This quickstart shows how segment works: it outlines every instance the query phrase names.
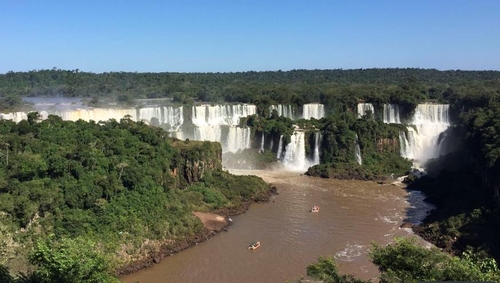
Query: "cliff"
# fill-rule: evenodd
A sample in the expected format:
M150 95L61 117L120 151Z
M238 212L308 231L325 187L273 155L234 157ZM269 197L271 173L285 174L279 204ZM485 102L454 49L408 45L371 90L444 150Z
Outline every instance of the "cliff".
M222 170L222 148L220 143L205 141L192 141L188 140L184 141L176 140L172 142L172 146L179 151L175 161L171 172L172 176L176 178L178 188L179 187L183 187L187 185L201 180L206 172L216 170Z
M392 137L394 138L382 138L377 140L377 150L380 152L389 152L399 154L400 150L400 143L398 139L399 138Z

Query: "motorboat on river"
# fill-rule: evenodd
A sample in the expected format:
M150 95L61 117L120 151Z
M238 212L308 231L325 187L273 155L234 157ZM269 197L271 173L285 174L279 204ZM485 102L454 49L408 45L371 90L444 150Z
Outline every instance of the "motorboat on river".
M311 210L311 212L314 212L312 213L317 212L315 213L319 212L319 206L313 206Z
M255 241L251 243L248 247L249 250L254 250L260 247L260 243L259 241Z

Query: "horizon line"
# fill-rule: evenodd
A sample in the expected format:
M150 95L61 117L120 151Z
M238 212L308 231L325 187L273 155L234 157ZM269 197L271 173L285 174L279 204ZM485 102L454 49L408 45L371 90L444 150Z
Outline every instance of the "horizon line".
M161 74L165 73L186 74L224 74L247 73L283 72L304 71L353 71L376 70L432 70L442 72L451 72L449 71L458 72L500 72L500 69L497 70L493 69L443 69L433 68L411 67L380 67L358 68L345 68L317 69L292 69L284 70L280 69L274 70L262 70L232 71L193 71L191 72L187 71L181 72L183 71L111 71L97 72L81 70L79 68L71 69L62 69L55 67L51 68L43 69L35 69L24 71L15 71L11 70L4 73L0 73L0 75L5 75L11 73L23 73L47 71L68 71L82 73L100 74L115 73L124 73L147 74Z

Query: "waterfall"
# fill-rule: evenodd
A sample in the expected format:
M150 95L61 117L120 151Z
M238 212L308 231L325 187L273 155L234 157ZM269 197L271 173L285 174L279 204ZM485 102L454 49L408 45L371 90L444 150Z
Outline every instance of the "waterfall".
M157 126L161 126L166 129L171 137L175 137L182 140L185 139L184 135L181 131L182 126L184 122L183 107L175 107L169 106L167 107L147 107L141 108L137 110L138 114L138 120L145 121L152 125ZM158 123L158 125L154 123L155 119ZM192 134L187 136L193 138Z
M221 142L221 144L223 144L221 140L222 134L222 127L219 125L204 125L206 126L195 127L194 130L194 135L193 139L195 140L199 140L216 141Z
M17 123L23 120L27 120L27 114L24 112L15 112L11 113L7 113L7 114L0 113L0 120L11 120L16 123Z
M283 135L280 135L279 144L278 143L277 159L280 160L281 160L282 156L283 140Z
M133 121L145 121L150 124L155 118L160 125L169 124L172 131L178 131L184 122L183 119L183 111L182 107L146 107L141 109L129 108L124 109L104 108L89 108L67 109L52 109L39 111L42 119L46 119L50 115L55 115L59 116L64 120L76 121L80 119L87 121L93 120L96 121L106 121L112 119L114 119L118 121L128 115Z
M230 126L229 129L226 141L225 143L222 143L223 148L223 152L236 152L241 149L250 148L251 142L251 128L243 128L234 126Z
M304 131L296 131L292 134L290 142L286 145L285 152L283 158L283 163L287 169L292 170L302 170L306 169L306 161L305 146Z
M43 110L39 109L42 119L46 119L49 115L58 115L64 120L75 121L79 119L85 120L104 121L111 119L119 120L128 115L133 121L157 121L161 126L168 125L167 129L171 135L180 139L206 140L220 142L224 152L231 151L237 151L251 146L251 132L249 128L243 128L239 127L240 118L255 114L257 110L255 105L243 104L236 105L200 105L191 107L191 117L184 117L184 107L162 106L149 106L141 108L125 108L121 109L107 108L95 108L80 106L73 106L66 109L59 107L47 107ZM417 166L423 166L428 159L437 157L446 152L446 145L440 144L439 136L449 127L449 106L442 104L419 104L415 110L413 117L408 120L409 124L407 130L400 133L401 155L414 161ZM315 136L315 145L313 153L309 156L312 160L300 157L299 150L304 133L296 131L293 137L293 147L291 144L283 145L283 137L281 136L277 151L277 158L284 162L285 150L288 157L287 163L299 166L319 163L319 146L321 135ZM401 123L398 105L386 104L384 108L383 118L385 123ZM324 116L324 106L320 104L304 104L303 109L303 117L308 119L313 117L318 119ZM12 120L16 122L27 119L27 114L23 112L0 114L0 119ZM276 105L277 111L281 111L283 115L292 115L293 110L292 106ZM372 109L371 103L358 104L358 114ZM265 136L262 136L260 150L265 148ZM272 138L270 144L273 151L273 142Z
M264 145L265 141L264 132L262 132L261 135L261 143L259 151L261 153L265 152L264 151Z
M250 115L256 114L256 105L239 104L237 105L207 105L193 106L191 120L195 128L194 140L203 140L216 141L221 143L224 152L230 151L234 152L240 149L249 148L251 144L250 140L251 134L250 128L242 128L238 127L241 118ZM228 132L227 136L223 136L222 131L222 127L228 127Z
M316 132L315 135L315 143L313 159L313 165L321 163L320 162L320 150L321 138L321 134L320 132Z
M64 120L74 121L81 120L88 121L92 120L97 122L100 121L107 121L111 119L114 119L118 121L128 115L132 121L138 121L137 112L135 108L118 109L106 108L90 108L88 109L81 109L61 110L57 110L53 111L49 110L43 115L55 115L59 116Z
M59 107L47 107L42 103L33 107L38 110L42 119L46 119L50 115L55 115L59 116L64 120L76 121L80 119L87 121L106 121L112 119L119 120L127 116L134 121L145 121L148 123L161 126L165 128L169 131L170 136L182 139L204 140L220 142L224 152L229 151L236 151L240 149L249 148L251 145L251 132L250 128L242 128L238 126L241 118L250 115L256 114L256 106L247 104L227 105L202 105L192 107L192 114L191 118L189 130L181 131L185 123L183 107L163 106L150 106L139 108L126 108L122 109L108 108L94 108L82 106L65 108ZM27 119L27 114L24 112L13 112L15 113L0 114L0 119L12 120L16 122Z
M313 104L304 104L303 107L303 113L302 118L307 119L315 118L316 119L320 119L324 117L325 116L324 105L322 104L315 103Z
M291 137L290 142L286 145L284 155L283 153L282 161L286 169L291 170L297 170L302 171L307 170L307 168L313 165L320 163L320 146L321 136L319 132L314 133L315 135L315 141L313 155L313 160L308 159L306 155L305 144L305 132L299 129L294 131L294 133Z
M362 116L366 115L367 111L371 111L372 115L376 114L375 113L373 104L369 103L358 103L357 107L358 117L359 118L364 117Z
M362 165L362 159L360 147L359 142L358 136L356 133L355 150L355 156L356 162L360 165Z
M240 118L255 114L256 114L256 105L239 104L237 105L216 105L212 106L210 105L192 106L192 123L197 126L216 125L226 125L235 126L239 124Z
M151 124L154 119L157 119L159 125L168 125L170 131L179 131L184 121L183 116L183 107L146 107L138 109L138 120L144 120Z
M422 167L430 159L438 157L446 150L440 146L439 139L440 134L444 132L450 125L449 118L449 105L441 104L419 104L415 110L411 123L412 126L407 127L407 133L400 133L401 155L402 156L413 160L416 167Z
M384 104L383 113L383 122L386 123L394 123L399 124L401 123L400 119L400 115L399 106L394 104Z
M413 127L409 126L408 125L406 132L405 131L401 131L399 135L400 143L400 155L411 160L415 159L415 153L417 150L417 146L419 143L417 139L418 135L418 134Z
M236 126L214 125L204 125L206 126L195 127L193 136L185 135L183 132L183 139L185 136L190 137L194 140L202 140L217 142L221 143L222 148L223 152L235 152L241 149L250 148L251 146L251 128L243 128Z
M164 107L164 116L163 123L169 125L171 131L179 131L182 126L184 122L183 111L183 107L176 107L178 108L170 107Z
M145 121L152 124L152 121L156 118L159 124L163 124L162 113L162 109L159 107L149 107L147 108L142 108L138 110L138 119L142 121Z
M325 116L324 105L316 103L310 104L304 104L303 109L302 118L307 119L315 118L316 119L320 119ZM293 120L298 118L292 106L293 105L284 105L278 104L280 105L271 105L269 108L269 113L272 114L272 111L275 110L277 111L279 116L287 117Z
M278 114L278 116L281 116L292 119L293 121L295 118L295 116L294 111L292 105L283 105L279 104L281 105L272 105L269 107L269 111L270 115L272 114L273 110L276 110Z

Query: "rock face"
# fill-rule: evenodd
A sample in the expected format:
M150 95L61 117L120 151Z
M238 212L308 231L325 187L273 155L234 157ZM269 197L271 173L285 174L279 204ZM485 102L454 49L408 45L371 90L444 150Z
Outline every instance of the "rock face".
M220 143L205 141L191 141L187 140L185 141L175 141L172 145L179 150L179 152L176 158L176 167L172 168L172 175L177 179L179 188L180 187L196 182L202 179L205 173L209 171L218 170L222 170L222 148Z
M381 152L383 151L398 152L400 147L399 142L397 138L391 138L393 139L388 138L384 138L382 139L378 139L377 142L377 150Z

